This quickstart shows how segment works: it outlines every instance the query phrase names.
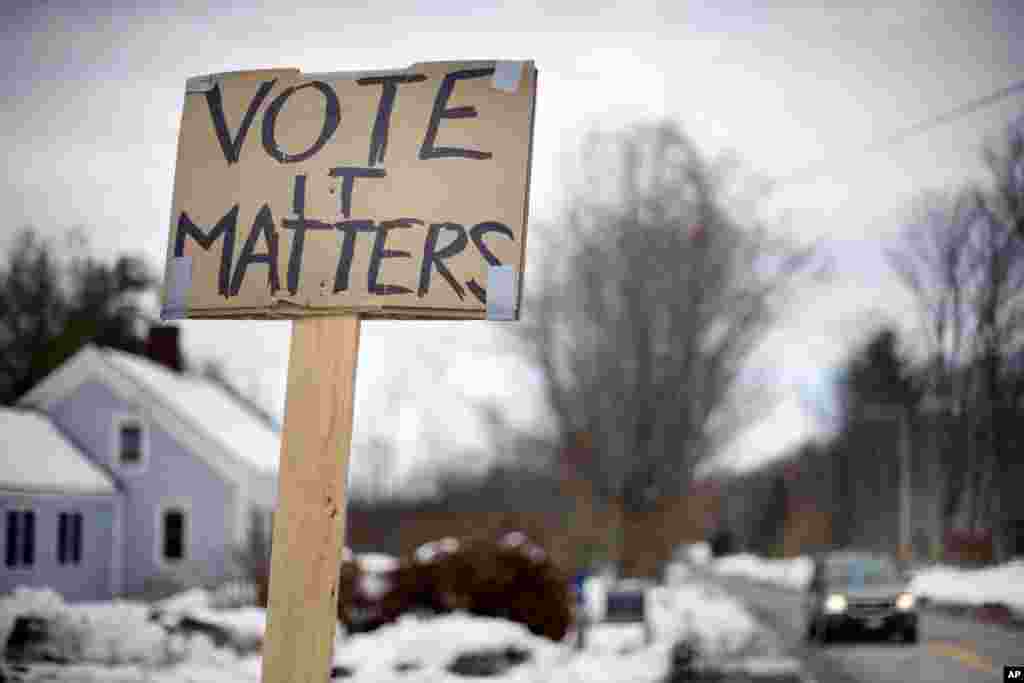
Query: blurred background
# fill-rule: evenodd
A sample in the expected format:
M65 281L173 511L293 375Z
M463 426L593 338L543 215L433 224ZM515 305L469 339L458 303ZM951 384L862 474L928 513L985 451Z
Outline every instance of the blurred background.
M627 576L657 576L680 543L713 540L715 548L781 559L847 546L885 551L909 562L985 566L1024 553L1020 404L1024 389L1024 50L1024 15L1018 2L673 2L641 1L553 7L532 3L401 2L347 7L336 3L274 9L248 4L5 3L3 9L5 183L0 188L0 397L10 407L89 343L143 356L158 314L184 82L194 74L293 66L308 72L389 68L442 59L534 59L539 71L525 290L520 322L366 322L359 362L348 538L351 547L401 554L439 537L521 530L546 547L568 574L611 562ZM282 421L290 322L183 321L178 327L182 370L226 387L273 431Z

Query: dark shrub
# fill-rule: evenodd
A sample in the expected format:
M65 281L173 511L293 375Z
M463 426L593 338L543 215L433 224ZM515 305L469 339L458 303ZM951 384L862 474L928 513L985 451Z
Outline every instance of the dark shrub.
M445 552L403 563L389 576L390 590L378 599L371 599L359 590L361 570L354 561L343 562L339 587L339 619L351 630L368 630L397 619L401 614L419 611L442 613L463 610L475 615L502 618L524 624L532 633L560 641L568 631L572 617L572 601L566 577L551 561L544 551L519 535L509 535L500 542L481 540L464 541Z

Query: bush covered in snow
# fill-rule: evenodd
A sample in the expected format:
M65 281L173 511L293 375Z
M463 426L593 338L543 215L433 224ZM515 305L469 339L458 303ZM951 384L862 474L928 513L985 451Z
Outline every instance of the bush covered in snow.
M369 630L394 621L402 614L420 611L446 613L461 610L478 616L503 618L526 625L532 633L560 641L568 632L572 619L572 605L566 578L543 551L520 534L510 534L498 541L447 539L422 546L410 561L396 561L388 567L378 560L369 567L356 556L343 561L339 592L339 619L352 631Z

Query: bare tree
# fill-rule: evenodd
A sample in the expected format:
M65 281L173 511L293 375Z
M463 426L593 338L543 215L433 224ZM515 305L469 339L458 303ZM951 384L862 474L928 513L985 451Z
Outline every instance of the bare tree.
M967 186L948 196L931 193L921 199L915 220L905 227L900 244L889 251L889 261L916 299L927 344L929 393L951 408L951 415L941 425L945 440L927 454L931 459L928 473L944 493L942 521L974 529L991 528L997 522L1004 491L1000 476L1012 462L1015 412L1024 391L1015 359L1019 357L1024 329L1024 181L1024 129L1020 124L1010 128L1004 141L989 143L983 154L993 179L991 187Z
M590 456L578 466L603 500L619 500L627 510L643 509L666 495L682 495L697 463L770 406L767 390L741 395L737 378L750 354L779 317L784 300L801 275L814 272L814 249L798 249L758 224L742 225L731 213L726 181L735 179L732 160L717 164L706 161L693 143L675 124L665 123L612 134L593 134L584 149L587 190L571 199L564 220L547 231L559 235L532 269L539 286L525 307L523 321L514 328L519 344L545 376L547 399L555 415L564 449L588 441Z

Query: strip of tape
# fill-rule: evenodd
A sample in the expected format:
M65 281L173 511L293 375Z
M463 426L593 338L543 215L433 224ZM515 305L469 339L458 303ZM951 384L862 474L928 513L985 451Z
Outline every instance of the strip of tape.
M516 320L516 272L512 266L492 266L488 266L486 295L487 311L487 320L505 321Z
M517 91L524 63L523 61L497 61L495 64L495 70L493 78L493 87L500 90L513 93Z
M171 258L167 274L165 302L160 316L164 320L172 320L184 318L187 308L187 296L191 287L192 273L192 256L187 256Z
M217 82L219 74L209 74L207 75L195 76L187 79L186 84L186 93L204 93L213 89Z

